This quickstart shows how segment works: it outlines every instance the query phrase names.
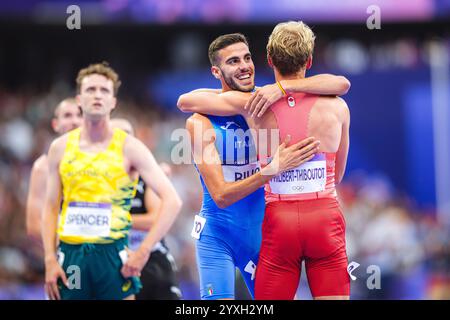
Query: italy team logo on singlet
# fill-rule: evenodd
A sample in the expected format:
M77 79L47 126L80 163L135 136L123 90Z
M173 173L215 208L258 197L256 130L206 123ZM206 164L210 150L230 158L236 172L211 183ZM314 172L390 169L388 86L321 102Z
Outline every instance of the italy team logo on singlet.
M233 121L228 121L223 125L217 126L223 131L217 135L216 145L219 150L222 157L222 169L225 181L228 182L233 182L245 179L260 171L260 166L256 156L256 150L251 132L246 124L239 123L238 118Z

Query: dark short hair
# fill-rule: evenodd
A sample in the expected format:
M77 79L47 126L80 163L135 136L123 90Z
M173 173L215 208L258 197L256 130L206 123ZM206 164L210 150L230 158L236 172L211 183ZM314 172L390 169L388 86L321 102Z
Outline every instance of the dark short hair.
M231 45L237 43L241 43L241 42L249 46L248 42L246 38L243 34L239 33L231 33L233 34L228 34L222 35L218 37L211 43L209 47L208 54L211 65L217 65L218 61L217 60L217 55L218 51Z

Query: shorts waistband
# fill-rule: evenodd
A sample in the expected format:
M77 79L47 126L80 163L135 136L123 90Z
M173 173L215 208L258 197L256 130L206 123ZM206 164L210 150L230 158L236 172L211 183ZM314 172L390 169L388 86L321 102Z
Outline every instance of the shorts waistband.
M298 201L307 200L328 199L336 199L336 197L332 194L320 192L314 192L312 193L300 194L296 194L288 195L271 193L267 195L267 202L282 201Z
M61 241L60 240L59 246L62 248L78 249L79 248L112 248L119 247L128 246L128 239L126 236L125 238L121 238L109 243L93 243L89 242L78 244L72 244Z

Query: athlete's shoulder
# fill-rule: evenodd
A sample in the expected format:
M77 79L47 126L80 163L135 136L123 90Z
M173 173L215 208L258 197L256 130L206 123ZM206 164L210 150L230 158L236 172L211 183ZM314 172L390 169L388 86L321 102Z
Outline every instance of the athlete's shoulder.
M62 158L63 155L66 148L67 142L69 138L70 132L67 132L59 137L55 138L51 144L48 152L47 161L51 159L57 159Z
M192 128L196 125L201 125L206 127L204 128L211 128L212 126L212 124L209 118L206 116L199 113L193 113L186 121L186 128L189 130L194 129Z
M148 149L144 143L141 140L134 136L129 134L124 131L121 130L124 136L123 149L124 154L126 154L130 149L133 150L137 147L140 148L144 147Z
M53 150L62 148L66 148L65 147L69 138L70 132L67 132L59 137L55 138L51 144L50 146L49 153L53 148Z
M42 154L41 156L34 161L32 168L32 172L39 173L43 173L47 172L48 168L48 159L47 154Z
M350 110L347 104L347 102L345 102L345 100L340 97L336 97L335 104L336 109L342 117L349 117L350 115Z
M348 107L346 102L345 101L345 100L340 97L334 96L319 96L316 103L322 107L329 108L331 112L332 111L339 112L344 112L348 111Z
M348 122L350 118L350 113L349 108L345 100L340 97L332 97L329 104L328 102L326 107L329 111L335 115L338 120L342 123L348 123Z

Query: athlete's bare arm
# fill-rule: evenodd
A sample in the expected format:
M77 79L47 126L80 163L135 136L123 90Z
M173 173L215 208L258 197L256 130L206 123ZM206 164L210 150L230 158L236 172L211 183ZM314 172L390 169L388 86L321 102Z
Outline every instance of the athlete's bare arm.
M56 241L57 223L61 200L62 188L59 172L59 164L63 156L67 139L67 135L58 138L51 144L48 155L48 168L47 187L44 207L42 219L42 235L44 247L45 259L45 278L46 283L45 286L46 292L50 299L60 299L59 291L57 286L57 282L60 277L67 286L67 279L63 270L59 264L56 257Z
M32 239L40 242L42 241L41 230L41 224L42 210L44 205L46 194L46 186L48 171L47 155L43 155L34 162L31 172L30 177L29 189L26 206L26 225L27 233Z
M147 231L153 226L160 208L161 203L161 199L157 196L155 192L154 192L148 188L145 190L144 199L145 205L147 212L143 214L132 214L132 228L139 230Z
M290 141L286 141L280 145L271 163L260 171L245 179L233 182L226 182L223 175L220 158L215 145L215 136L212 136L208 139L204 139L206 130L213 130L211 123L207 118L199 114L195 114L186 121L186 127L190 134L193 157L198 169L201 174L210 194L219 208L225 208L255 191L271 179L274 175L297 166L311 159L317 151L318 143L311 143L315 139L309 138L304 140L287 148L284 146ZM195 135L201 134L200 139L196 139ZM197 144L199 140L202 142L199 146Z
M308 77L298 80L299 79L289 80L281 80L280 83L284 89L288 92L302 92L311 94L322 95L333 95L338 96L345 95L349 90L351 85L349 80L343 76L338 76L330 74L320 74L313 76ZM272 86L277 85L273 84Z
M161 200L161 203L154 223L149 232L137 251L131 253L129 258L122 268L123 277L138 276L144 265L148 260L152 247L167 233L177 216L181 208L182 202L175 189L156 161L148 148L140 141L132 136L128 135L125 142L124 149L124 155L129 162L131 167L137 171L148 188L154 191Z
M250 113L246 109L249 99L255 100L250 93L235 91L231 91L219 94L202 90L198 91L194 91L181 95L178 100L177 105L180 110L184 112L194 112L219 116L227 116L239 114L246 116ZM333 95L345 94L348 90L349 86L348 80L344 77L324 74L301 79L287 80L286 85L291 92L302 92L314 94ZM274 84L258 89L257 92L263 92L258 97L257 104L262 99L263 103L267 101L265 97L269 88L276 89L275 93L270 93L270 97L278 97L274 102L280 98L283 94L277 84Z
M338 115L342 122L341 138L338 150L336 154L336 184L340 183L344 175L346 166L349 147L349 134L350 118L350 114L349 109L346 103L343 99L338 98L337 105L338 103L337 109Z
M250 97L250 93L235 91L230 91L218 94L217 93L202 91L194 91L181 95L178 100L177 105L180 110L184 112L200 113L221 116L228 116L240 114L243 115L247 115L247 113L244 109L245 104Z
M261 117L269 107L282 97L284 93L282 92L281 87L285 90L287 94L296 92L300 92L318 95L325 95L338 96L346 94L350 88L350 82L345 77L328 74L321 74L301 79L287 80L280 80L281 89L277 83L267 85L257 89L247 102L244 108L253 116Z
M218 94L222 92L222 89L203 88L198 88L200 89L196 89L190 92L206 92Z

